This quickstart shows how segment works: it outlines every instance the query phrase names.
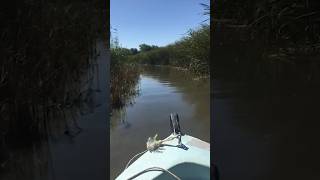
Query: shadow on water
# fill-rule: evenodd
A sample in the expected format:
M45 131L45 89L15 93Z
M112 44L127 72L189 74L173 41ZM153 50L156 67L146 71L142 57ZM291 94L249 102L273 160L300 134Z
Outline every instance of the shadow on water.
M89 126L80 123L79 118L84 113L92 114L97 107L92 107L95 100L91 98L96 96L96 81L103 81L99 84L103 87L107 80L96 78L97 71L97 41L105 31L105 16L107 7L94 0L89 2L72 0L68 1L51 1L49 2L24 0L20 2L11 1L1 6L1 37L0 54L1 58L0 67L0 179L45 179L52 178L53 164L57 160L57 156L51 157L55 154L52 142L61 142L60 136L65 136L76 139L86 132L85 128ZM72 171L72 166L65 168ZM59 176L55 176L59 179L64 179ZM106 137L103 133L101 137ZM105 152L105 148L100 149Z
M177 112L180 117L181 127L183 132L199 138L206 141L210 141L210 137L209 88L210 84L208 79L198 79L186 71L178 70L172 67L156 66L141 66L140 80L137 85L139 89L139 95L134 98L134 103L125 107L118 114L114 113L111 118L111 123L114 123L110 133L110 144L111 152L110 156L112 166L110 167L111 179L114 179L123 169L128 160L137 153L144 150L146 141L148 137L158 133L161 139L168 136L170 132L169 118L170 112Z
M279 93L280 86L274 87L276 90L271 87L263 87L266 89L260 89L249 83L221 82L215 79L214 96L214 135L215 149L214 147L215 160L220 170L221 178L226 179L232 179L241 177L243 179L318 179L320 176L315 174L319 155L317 156L319 149L316 143L318 138L318 125L317 121L320 96L318 93L319 88L302 89L296 92L286 91Z
M50 107L47 103L35 110L35 118L46 123L43 132L45 136L39 133L40 138L35 139L21 138L7 136L4 133L1 140L0 165L0 175L1 179L6 179L10 180L19 179L34 180L41 179L65 179L65 172L61 171L60 167L66 168L64 169L69 172L78 171L77 167L67 167L58 162L63 153L71 150L67 148L57 154L57 147L62 144L79 144L79 136L84 136L81 134L88 134L88 127L95 126L80 122L94 116L102 107L106 113L106 102L103 101L106 96L105 87L100 87L106 83L105 77L101 79L101 75L105 76L105 70L99 73L98 64L103 67L106 67L101 64L101 58L99 58L101 51L101 42L98 48L99 48L97 56L92 56L92 62L87 66L88 68L83 70L82 74L78 77L79 81L68 80L69 84L66 88L67 90L64 96L64 104L54 104ZM105 119L107 114L103 112L103 117L98 117L97 120ZM100 127L105 131L105 126ZM104 161L94 166L97 167ZM104 93L105 95L101 96L100 93ZM97 124L92 121L91 124ZM105 144L103 140L101 145ZM103 173L104 171L96 169ZM100 59L98 61L94 59ZM65 162L64 164L69 164Z
M320 177L316 168L319 160L319 147L316 142L319 136L317 132L319 125L318 119L319 115L318 110L320 97L319 93L320 87L316 79L319 78L316 74L316 70L310 71L312 65L302 57L295 58L295 69L288 65L284 65L280 67L280 63L273 62L268 65L262 64L260 69L255 69L255 67L249 67L242 64L229 66L218 66L214 72L218 72L219 76L216 76L213 81L213 125L214 129L213 134L214 146L213 151L214 155L213 159L217 165L222 179L317 179ZM233 48L227 47L220 47L221 53L216 54L215 58L220 60L217 62L249 61L256 66L252 61L259 57L255 53L251 54L247 46L245 50L247 54L239 55L239 52L231 55L227 53ZM296 63L301 61L305 65L300 67ZM312 77L310 81L307 78L311 72ZM237 51L242 51L239 45ZM259 71L264 68L267 71ZM269 73L267 78L265 72Z

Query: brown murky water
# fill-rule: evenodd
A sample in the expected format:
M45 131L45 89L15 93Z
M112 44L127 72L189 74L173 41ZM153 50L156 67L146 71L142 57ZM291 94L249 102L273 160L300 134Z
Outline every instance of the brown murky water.
M146 149L146 141L149 136L154 136L157 132L161 139L170 134L169 115L172 112L177 112L180 117L181 128L184 133L192 135L208 142L210 141L210 79L196 79L188 72L166 67L144 67L140 77L139 85L140 95L135 98L135 103L126 107L121 111L113 112L111 119L110 144L110 178L115 179L122 171L129 160L136 154Z

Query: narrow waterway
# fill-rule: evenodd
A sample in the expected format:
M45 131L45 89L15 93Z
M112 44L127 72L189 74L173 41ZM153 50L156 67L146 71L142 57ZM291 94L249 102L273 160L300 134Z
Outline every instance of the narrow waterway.
M134 99L134 103L126 107L120 111L114 111L111 118L110 145L110 172L111 176L110 179L114 179L124 168L127 162L136 154L146 149L146 141L149 136L153 136L157 133L160 138L164 138L170 134L169 116L171 112L177 112L180 117L181 130L185 133L197 137L208 142L210 141L210 81L208 78L198 79L190 74L188 71L183 71L168 67L157 67L144 67L140 75L140 80L137 86L139 89L139 95Z

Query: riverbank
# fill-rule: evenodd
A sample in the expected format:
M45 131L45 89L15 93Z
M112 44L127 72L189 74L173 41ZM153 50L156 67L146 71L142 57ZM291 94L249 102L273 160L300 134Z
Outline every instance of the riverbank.
M109 110L108 83L110 79L109 73L107 71L110 66L110 54L103 42L97 42L97 51L99 52L99 56L93 70L93 78L92 83L88 85L88 88L93 90L92 94L88 96L90 103L89 102L87 112L83 114L77 114L69 116L69 118L76 118L77 124L81 128L81 132L72 136L66 134L55 136L51 136L49 140L50 147L52 168L49 169L49 173L52 180L58 179L61 180L77 179L81 180L94 179L109 179L106 177L107 161L107 151L108 153L107 145L109 141L106 128L109 128L109 114Z
M190 71L186 68L168 65L160 65L138 64L122 64L120 65L114 65L111 71L111 87L110 85L111 93L110 95L111 99L111 112L114 110L119 110L129 104L134 104L134 98L138 96L140 92L140 88L138 85L140 78L139 74L143 73L144 69L149 67L166 68L176 70L181 72L186 73L190 76ZM202 75L191 73L192 78L189 80L194 81L208 80L211 75Z
M107 128L109 100L108 95L107 83L110 79L107 72L109 65L110 54L107 53L106 47L100 40L96 46L98 55L91 65L87 73L82 74L79 79L79 83L69 84L68 89L76 91L73 95L83 94L78 102L71 101L67 107L61 105L59 110L51 109L47 116L42 117L43 114L38 111L40 120L47 122L46 131L46 138L41 138L36 141L33 139L19 139L15 146L8 146L13 143L7 142L1 142L5 145L0 154L2 159L0 170L0 179L14 180L18 179L35 180L40 180L45 179L52 180L59 179L63 180L72 179L88 179L92 178L101 179L106 179L106 156L107 148L106 146Z
M111 41L112 46L111 47L112 61L115 63L140 64L159 65L169 65L174 67L178 67L182 69L187 69L191 72L200 76L208 75L210 72L209 63L210 65L210 25L205 23L194 29L190 29L186 35L178 40L172 43L162 47L159 47L154 45L140 44L140 51L135 48L128 49L120 46L116 36Z
M151 66L158 67L162 67L171 68L181 71L185 71L183 72L191 71L188 68L176 66L168 65L155 65L145 64L141 64L141 65L146 67L150 66L153 67ZM211 76L208 74L202 75L196 74L192 74L196 77L192 79L197 80L208 78Z
M139 91L137 87L137 84L139 80L139 67L135 65L121 64L112 64L111 72L110 89L111 107L111 111L116 109L120 109L126 105L130 103L133 103L131 98L133 98L139 94Z
M4 21L1 30L3 36L1 49L0 74L0 152L4 149L11 147L17 147L32 146L33 141L40 141L47 138L51 114L63 113L62 111L78 105L82 99L78 80L85 74L90 76L90 69L96 55L96 40L102 27L104 21L98 22L97 18L102 20L101 16L105 9L97 5L97 1L88 2L68 1L55 1L48 3L24 0L19 3L9 2L4 13ZM0 164L2 159L0 154Z
M203 26L196 30L189 32L189 35L183 38L176 42L163 47L156 47L149 50L141 51L136 54L126 54L126 62L131 63L145 64L156 65L169 65L186 69L190 70L189 71L199 75L205 75L210 73L209 63L210 61L210 45L209 26Z

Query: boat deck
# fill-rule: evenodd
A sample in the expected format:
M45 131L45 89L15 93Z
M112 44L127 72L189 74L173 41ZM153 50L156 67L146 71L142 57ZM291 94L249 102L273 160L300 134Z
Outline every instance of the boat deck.
M176 147L178 144L178 139L176 138L172 140L165 143L165 145L155 152L146 152L139 158L134 162L123 172L115 179L119 180L123 180L127 179L140 172L148 168L153 167L158 167L169 170L182 179L210 179L210 144L199 139L186 135L182 135L181 140L182 144L189 148L186 150ZM139 180L154 179L170 179L167 173L163 173L162 171L149 171L135 178L135 179Z

